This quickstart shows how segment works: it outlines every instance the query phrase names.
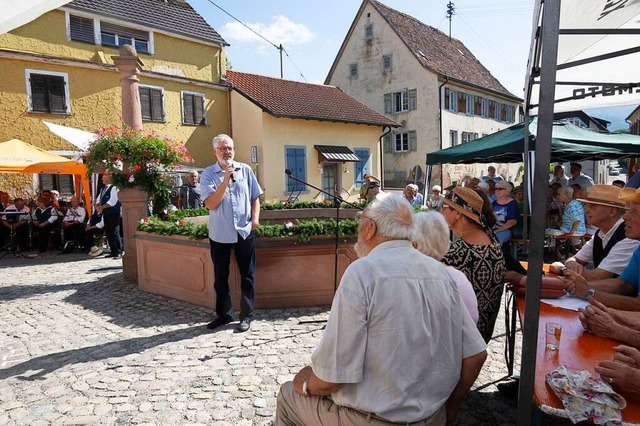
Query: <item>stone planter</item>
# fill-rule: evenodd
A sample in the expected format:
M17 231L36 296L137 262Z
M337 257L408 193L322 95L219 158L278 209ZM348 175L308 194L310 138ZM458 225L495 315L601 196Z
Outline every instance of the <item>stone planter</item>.
M334 291L334 236L319 236L302 245L294 238L257 239L256 247L256 309L330 305L333 299ZM208 240L192 240L182 236L163 236L137 231L135 240L137 253L138 281L140 290L158 294L211 308L215 308L215 293L213 289L213 265L211 260ZM353 249L354 238L340 238L338 249L338 283L348 265L357 258ZM230 267L230 284L235 309L239 308L240 290L240 277L233 256Z
M260 212L260 222L264 225L282 223L289 220L293 221L297 220L324 219L335 219L336 215L336 208L309 208L305 209L273 210L265 210ZM340 219L354 219L359 210L355 209L340 209ZM208 222L208 216L197 216L184 219L187 221L199 224Z
M118 194L119 200L122 205L122 213L123 239L125 255L122 259L123 263L123 275L126 281L137 282L137 270L136 247L134 236L137 231L137 227L140 220L148 215L149 201L149 193L141 187L129 188L121 189Z

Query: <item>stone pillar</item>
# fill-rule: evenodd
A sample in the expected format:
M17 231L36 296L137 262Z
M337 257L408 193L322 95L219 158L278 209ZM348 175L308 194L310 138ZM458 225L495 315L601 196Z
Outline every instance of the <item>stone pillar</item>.
M122 108L122 119L125 126L137 130L143 130L141 108L138 86L139 79L138 75L141 71L143 64L140 60L134 47L130 45L122 45L119 50L119 56L112 56L115 66L121 74ZM119 193L119 199L122 204L123 230L125 255L123 259L123 273L125 280L137 282L137 255L134 237L139 220L147 215L149 195L146 191L138 188L122 189Z
M138 86L139 79L138 75L141 71L143 64L139 58L134 47L128 44L120 47L119 52L119 56L112 56L115 66L122 76L120 79L122 95L122 117L123 121L126 126L136 130L143 130L141 108Z

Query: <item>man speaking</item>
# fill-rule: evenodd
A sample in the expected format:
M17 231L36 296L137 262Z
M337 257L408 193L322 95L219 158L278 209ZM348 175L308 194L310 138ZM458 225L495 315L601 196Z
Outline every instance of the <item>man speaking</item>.
M210 251L214 267L214 286L216 293L216 318L206 326L212 330L233 321L233 309L229 285L230 254L233 248L241 278L241 292L240 323L235 330L242 332L249 330L255 303L255 236L254 229L259 226L260 196L262 192L252 168L246 164L234 162L234 142L228 135L222 134L213 138L213 147L217 162L205 169L200 179L201 189L201 198L205 207L209 210L209 229Z

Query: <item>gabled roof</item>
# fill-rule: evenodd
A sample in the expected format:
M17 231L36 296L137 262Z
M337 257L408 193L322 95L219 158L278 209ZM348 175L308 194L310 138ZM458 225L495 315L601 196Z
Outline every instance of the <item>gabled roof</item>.
M228 70L227 75L227 80L232 83L234 91L236 90L263 110L276 117L298 118L381 126L399 127L399 124L376 112L339 89L333 86L305 83Z
M353 29L367 4L371 4L374 8L390 26L422 66L441 76L445 76L452 80L488 90L515 100L523 101L508 91L482 64L466 47L462 42L454 38L449 39L447 35L437 29L427 25L415 18L385 5L376 0L364 0L353 23L348 36L355 33ZM329 74L333 73L347 40L346 38L336 58Z
M75 0L66 5L66 7L100 15L106 17L111 17L120 20L153 28L175 34L220 45L229 45L224 40L185 0Z

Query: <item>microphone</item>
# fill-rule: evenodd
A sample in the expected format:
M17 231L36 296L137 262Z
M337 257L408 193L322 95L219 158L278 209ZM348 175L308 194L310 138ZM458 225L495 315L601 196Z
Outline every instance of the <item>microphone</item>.
M289 176L293 175L292 174L292 170L290 169L285 169L285 174Z
M233 167L233 161L231 160L226 160L227 167ZM234 183L236 182L235 178L233 173L231 173L231 182Z

